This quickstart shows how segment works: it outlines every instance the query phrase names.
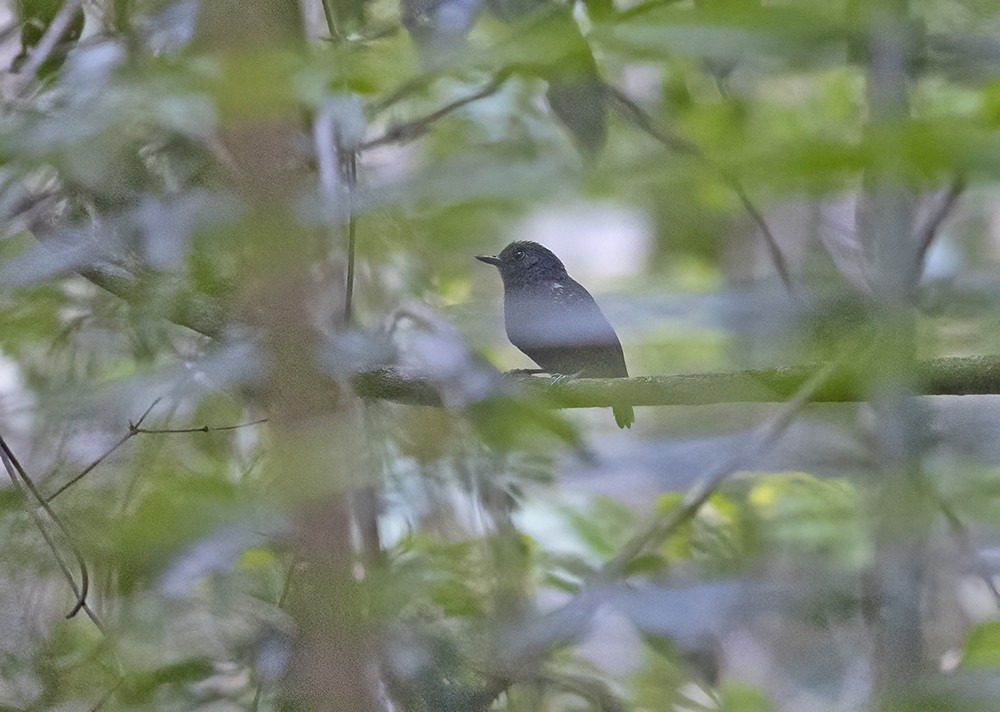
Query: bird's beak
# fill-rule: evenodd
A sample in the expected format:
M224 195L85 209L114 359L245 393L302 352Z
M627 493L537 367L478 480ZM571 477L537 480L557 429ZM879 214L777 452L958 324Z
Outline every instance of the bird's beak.
M501 260L496 256L480 255L475 257L479 261L497 266L501 265Z

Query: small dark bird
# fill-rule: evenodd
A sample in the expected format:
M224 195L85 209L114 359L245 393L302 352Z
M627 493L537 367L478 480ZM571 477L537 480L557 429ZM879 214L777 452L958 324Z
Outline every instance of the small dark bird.
M542 245L527 240L509 243L498 256L476 256L477 260L497 266L503 282L505 325L509 340L548 373L575 375L585 377L628 377L622 346L614 330L589 292L569 276L564 266L557 256ZM613 410L617 424L622 428L630 427L635 420L632 406L615 406Z

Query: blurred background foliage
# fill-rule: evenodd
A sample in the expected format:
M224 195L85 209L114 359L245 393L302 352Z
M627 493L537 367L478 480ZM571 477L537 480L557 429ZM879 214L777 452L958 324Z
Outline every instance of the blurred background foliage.
M992 396L907 398L913 359L1000 351L1000 210L1000 10L992 0L628 0L22 0L0 3L0 432L49 509L35 501L5 454L11 484L0 488L0 710L435 710L993 710L1000 695L996 578L1000 564L1000 407ZM699 373L845 359L872 365L872 404L640 406L632 431L618 431L607 409L561 410L498 385L498 371L532 365L504 339L499 277L474 259L519 238L546 243L594 294L620 335L632 375ZM426 382L445 407L407 405L351 394L352 373L385 367ZM90 580L83 610L68 619L83 583L77 552ZM913 337L880 344L879 332ZM903 407L880 406L891 392Z

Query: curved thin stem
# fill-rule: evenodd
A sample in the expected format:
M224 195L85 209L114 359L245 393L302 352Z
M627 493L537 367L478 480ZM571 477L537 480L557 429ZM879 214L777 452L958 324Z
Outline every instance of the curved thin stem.
M75 586L70 575L69 580L76 596L76 602L65 618L72 618L81 610L86 607L86 601L89 590L89 574L87 565L78 547L62 521L39 491L0 434L0 457L12 481L16 484L19 477L21 482L50 519L62 533L77 562L80 572L80 579L79 590Z
M470 103L494 94L499 90L506 78L502 75L494 78L480 89L473 93L456 100L422 117L388 128L384 134L366 142L361 147L361 151L390 143L410 141L421 136L428 131L432 124L445 116Z

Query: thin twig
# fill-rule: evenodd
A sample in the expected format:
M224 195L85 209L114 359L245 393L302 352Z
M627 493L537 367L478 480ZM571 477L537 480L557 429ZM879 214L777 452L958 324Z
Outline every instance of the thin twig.
M789 293L793 292L793 284L787 264L776 239L764 217L749 198L741 182L734 176L724 173L722 177L734 191L744 209L759 229L766 245L775 268Z
M382 100L371 103L366 106L366 116L374 117L400 101L422 90L439 78L448 74L449 69L456 69L460 70L468 65L475 65L482 53L516 51L523 37L530 34L543 26L562 12L560 6L555 3L541 3L536 11L525 17L523 21L517 23L516 30L489 47L482 48L476 53L471 52L451 58L447 66L437 66L407 80ZM506 77L515 72L525 70L530 74L532 70L530 65L517 66L511 64L500 72Z
M992 595L996 605L1000 607L1000 590L994 581L992 573L982 560L975 546L967 526L951 505L934 484L928 478L922 478L922 485L949 524L953 535L972 558L977 575L984 581Z
M32 50L28 58L20 68L19 77L14 83L14 95L19 94L33 79L46 60L50 57L60 41L63 35L70 26L76 13L83 4L83 0L65 0L39 41Z
M750 199L741 181L736 177L704 155L696 145L687 140L672 134L657 126L652 117L640 106L615 86L605 83L606 88L620 114L644 132L674 152L693 157L715 169L735 193L745 211L757 227L768 249L772 261L786 289L790 294L794 294L793 284L786 260L771 229L763 215Z
M626 712L629 708L610 686L603 680L596 676L587 675L564 672L546 672L541 674L536 678L537 682L564 689L592 703L593 708L607 712Z
M124 444L133 437L139 434L139 428L155 406L159 403L161 399L157 397L135 423L130 423L128 431L114 444L87 466L78 474L59 488L45 499L46 503L52 501L63 492L81 480Z
M205 426L185 428L150 429L140 428L136 428L136 433L141 434L170 434L203 433L230 431L267 423L267 419L259 419L257 420L233 425L223 426Z
M347 187L348 235L348 243L346 289L343 320L345 326L350 326L353 316L353 299L355 268L357 219L355 211L354 198L357 180L357 150L351 149L345 151L345 157L344 170Z
M932 244L939 232L941 226L945 220L952 212L965 188L965 182L963 178L957 176L952 182L935 211L929 217L927 222L918 234L919 238L916 269L914 277L914 283L918 282L923 271L927 255Z
M683 138L670 133L658 126L651 116L640 106L617 87L609 83L605 83L606 90L621 114L632 123L653 138L674 152L694 157L703 160L707 160L695 144Z
M86 599L89 591L89 572L85 561L73 538L60 518L46 501L17 459L2 436L0 436L0 458L9 475L13 482L17 483L18 478L50 519L61 532L76 560L80 571L80 584L77 590L70 574L68 579L76 597L76 602L65 618L72 618L82 609L87 607ZM100 627L92 613L88 609L88 613L96 624ZM41 525L43 536L52 544ZM64 569L67 574L69 569Z
M366 142L361 146L361 150L365 150L389 143L403 143L414 140L426 133L435 122L447 115L468 104L496 93L505 81L506 76L500 76L492 80L483 87L475 92L452 102L431 113L417 119L391 127L383 135Z
M130 423L128 430L118 441L85 468L81 472L65 483L49 496L45 501L50 502L65 491L74 485L87 475L130 439L141 434L181 434L218 432L235 430L266 423L267 419L262 419L233 425L221 426L205 426L186 428L149 429L141 427L142 423L159 400L158 398L143 414L136 423Z

